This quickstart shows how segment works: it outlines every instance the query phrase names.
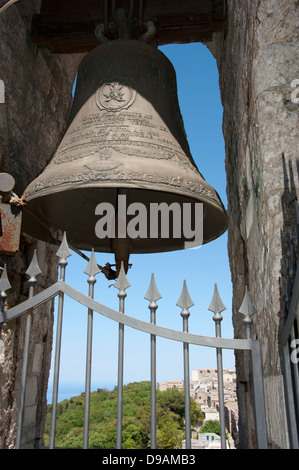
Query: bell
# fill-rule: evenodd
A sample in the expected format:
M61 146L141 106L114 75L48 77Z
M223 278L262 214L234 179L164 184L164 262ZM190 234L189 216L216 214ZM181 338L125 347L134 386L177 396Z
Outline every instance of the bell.
M145 253L171 251L185 248L187 239L182 228L180 235L178 228L167 236L161 232L162 220L155 230L151 232L151 209L163 202L170 209L173 202L183 210L189 204L202 203L203 210L202 243L206 243L220 236L227 229L227 216L221 200L215 190L206 182L193 161L186 137L178 103L175 71L167 57L160 51L143 41L130 39L107 42L98 46L85 56L79 67L75 95L67 130L52 160L42 173L27 188L24 194L27 204L24 210L23 231L39 239L52 243L58 231L66 231L70 246L87 251L115 252L117 260L128 258L129 253ZM124 218L124 208L132 207L127 220L132 220L132 208L143 207L146 218L143 236L130 237L117 231ZM113 207L116 215L114 237L102 236L97 233L96 226L105 207Z

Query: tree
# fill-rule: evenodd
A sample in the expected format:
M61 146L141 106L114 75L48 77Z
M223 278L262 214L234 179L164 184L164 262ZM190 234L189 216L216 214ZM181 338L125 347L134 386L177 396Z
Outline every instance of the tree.
M207 420L200 429L199 433L214 433L220 436L221 434L219 421L215 420Z
M162 408L166 408L173 412L180 417L180 426L183 427L184 425L185 411L185 401L184 392L174 387L165 391L157 393L157 404ZM197 425L203 421L204 417L199 405L191 397L190 402L190 413L191 423L193 426Z
M158 426L156 439L157 449L181 449L182 443L183 438L184 440L184 432L179 426L180 419L177 415L169 410L164 410L160 415L157 421Z
M208 420L200 429L199 433L214 433L220 436L221 436L220 423L219 421L215 420ZM228 435L226 432L226 438L228 441Z
M151 442L151 403L150 382L139 382L129 384L123 387L123 410L122 445L124 449L143 449L150 448ZM157 425L157 447L161 449L170 449L181 448L181 444L184 437L185 409L184 392L173 389L162 392L157 391L156 421ZM115 448L116 444L117 387L112 391L100 389L90 395L90 418L89 447L96 448ZM84 393L69 400L64 400L58 407L59 411L56 422L56 429L55 446L60 447L82 447L83 443L84 403ZM193 426L201 421L203 416L199 407L192 398L190 401L191 419ZM48 446L51 416L51 406L49 406L45 434L45 444Z

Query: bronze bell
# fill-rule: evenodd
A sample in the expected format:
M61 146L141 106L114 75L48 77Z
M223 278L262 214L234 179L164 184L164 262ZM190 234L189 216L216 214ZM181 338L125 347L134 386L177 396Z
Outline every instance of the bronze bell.
M125 241L121 238L99 238L95 232L95 227L99 217L95 212L99 202L111 203L117 212L120 193L127 195L127 204L139 202L149 208L149 204L163 202L169 205L175 202L180 204L202 202L204 214L203 225L203 244L220 236L227 229L227 215L218 194L204 179L197 168L190 153L178 104L175 70L167 57L159 50L140 40L116 40L99 45L86 55L79 67L74 101L67 130L51 162L45 169L27 188L24 194L27 204L24 213L23 231L35 237L51 243L57 231L66 231L70 245L81 250L91 250L116 253L116 259L128 257L128 253L142 253L159 252L184 249L185 235L165 238L159 233L158 238L139 237Z

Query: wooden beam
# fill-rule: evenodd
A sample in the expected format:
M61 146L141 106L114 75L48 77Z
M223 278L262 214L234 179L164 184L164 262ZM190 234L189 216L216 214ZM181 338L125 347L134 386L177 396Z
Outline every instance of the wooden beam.
M33 16L32 23L32 41L40 47L47 47L54 53L75 53L88 52L97 45L93 33L96 26L104 22L104 0L43 0L41 14ZM158 45L173 43L205 42L211 41L213 32L225 29L224 6L224 0L143 0L143 19L153 21L156 27ZM116 0L117 7L129 7L129 0ZM134 1L134 17L139 18L139 1ZM108 11L110 22L112 19L111 0L107 3L111 7Z
M218 0L143 0L143 12L145 18L154 18L163 15L170 14L176 16L181 16L187 12L191 12L200 14L204 14L213 12L213 4L218 2ZM41 14L46 15L55 15L59 14L68 15L74 15L83 18L99 16L104 16L104 10L105 0L42 0ZM130 0L115 0L115 4L116 8L124 8L128 12L130 4ZM138 17L139 9L139 0L134 0L134 16ZM112 13L112 6L113 0L108 0L109 13L110 17ZM223 5L224 0L220 0Z

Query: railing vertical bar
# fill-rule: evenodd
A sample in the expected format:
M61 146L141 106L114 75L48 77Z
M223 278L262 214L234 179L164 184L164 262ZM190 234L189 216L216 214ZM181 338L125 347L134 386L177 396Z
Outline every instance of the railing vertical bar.
M217 348L217 359L218 381L218 386L219 408L220 425L221 443L221 447L222 449L226 449L226 436L225 417L224 396L223 373L222 348Z
M21 438L24 415L25 400L26 394L26 387L28 370L29 354L30 341L32 320L32 309L27 313L24 345L22 370L20 392L19 402L18 409L17 426L16 437L15 445L16 449L20 449L21 443ZM35 288L37 281L36 276L41 273L37 262L36 253L35 249L32 261L26 273L30 276L29 283L29 300L33 297L35 292Z
M224 395L223 371L222 348L216 348L217 361L218 381L218 388L219 410L220 425L221 445L221 449L226 449L226 435L225 418ZM222 315L221 319L215 320L216 337L221 337L221 325Z
M89 421L90 401L91 379L91 372L92 350L92 341L93 319L93 311L90 309L88 309L88 320L87 341L86 364L85 388L84 423L83 448L86 449L88 448L89 436Z
M156 335L151 334L150 340L151 356L151 449L156 449ZM156 324L156 312L158 305L156 301L162 298L160 293L157 288L154 277L154 274L152 273L150 285L148 290L144 298L149 300L150 318L151 324Z
M26 323L26 327L24 345L23 360L21 382L20 391L20 395L18 409L17 428L15 445L16 449L20 449L21 443L22 423L23 425L24 410L26 390L26 387L28 368L29 351L31 331L32 317L32 311L27 313Z
M91 381L92 350L93 321L93 310L88 308L87 342L86 357L85 387L85 393L84 416L83 441L83 448L86 449L88 448L89 438L89 423L90 403ZM89 287L89 298L94 299L94 286L96 282L95 275L100 272L100 270L97 265L94 255L94 250L92 250L92 254L87 267L84 272L89 275L88 281Z
M252 346L251 353L251 362L252 368L253 386L255 419L256 428L257 444L258 449L268 449L267 427L266 418L265 404L263 383L262 366L260 344L259 342L255 341Z
M4 313L4 307L6 295L5 292L1 292L0 290L0 311L1 317ZM1 321L0 328L0 336L2 331L2 326L3 324Z
M262 363L260 344L258 340L252 343L251 352L251 364L253 383L254 407L256 431L257 445L259 449L268 449L267 434L267 428L265 407L264 390L263 384ZM251 340L251 330L253 322L252 318L256 311L254 306L251 301L247 286L246 285L243 301L239 311L243 316L244 314L243 322L245 326L245 334L247 340Z
M60 291L59 295L58 308L57 321L56 334L55 357L54 366L53 383L52 404L51 423L50 427L49 448L53 449L55 445L56 424L57 408L58 395L59 379L60 361L61 347L62 327L63 315L64 297L64 293ZM69 250L66 239L66 234L64 233L63 239L59 249L56 254L60 259L59 263L60 269L60 280L65 281L65 275L66 267L68 263L66 258L72 254Z
M156 336L151 334L151 449L156 449ZM151 314L152 317L151 322L155 325L155 317L154 319L155 314L153 311Z
M216 348L217 367L218 377L218 387L219 409L220 426L221 444L221 449L226 449L226 436L225 417L224 396L223 371L222 348ZM215 323L215 335L217 338L221 338L221 322L223 319L221 312L227 309L226 308L221 299L218 290L217 285L215 282L214 290L214 294L210 306L207 308L214 313L213 319Z
M55 357L54 368L53 381L52 404L51 424L50 429L49 448L53 449L55 444L56 422L58 396L59 378L60 360L61 346L62 326L63 314L64 294L60 292L59 296L58 309L57 321L56 336Z
M122 446L122 420L123 398L123 373L124 351L124 325L119 323L119 331L118 354L118 382L117 405L117 429L116 448L121 450ZM120 309L119 312L124 313Z
M6 291L10 289L11 287L10 283L7 276L7 268L5 264L3 270L0 280L0 312L1 318L5 318L5 311L4 313L5 305L5 300L7 297ZM0 325L0 336L2 331L3 319Z
M124 324L119 323L118 353L118 376L117 381L118 385L117 398L117 424L116 447L117 449L121 449L122 445L122 427L123 393L123 387L124 353ZM113 286L119 290L118 296L119 298L119 312L124 314L125 310L125 299L127 295L125 291L130 285L126 277L124 269L123 263L122 261L121 267L117 281Z
M184 386L185 408L185 445L186 449L191 449L191 425L190 402L190 384L189 361L189 344L184 342L183 345L184 374ZM183 319L183 332L188 333L188 319L190 315L189 308L194 305L187 288L186 281L184 281L182 292L180 297L176 305L182 308L181 315Z
M186 445L186 449L191 449L191 426L190 403L190 385L189 362L189 347L188 343L183 343L184 363L184 385L185 407L185 425ZM188 332L188 328L187 330L184 329L185 332Z

